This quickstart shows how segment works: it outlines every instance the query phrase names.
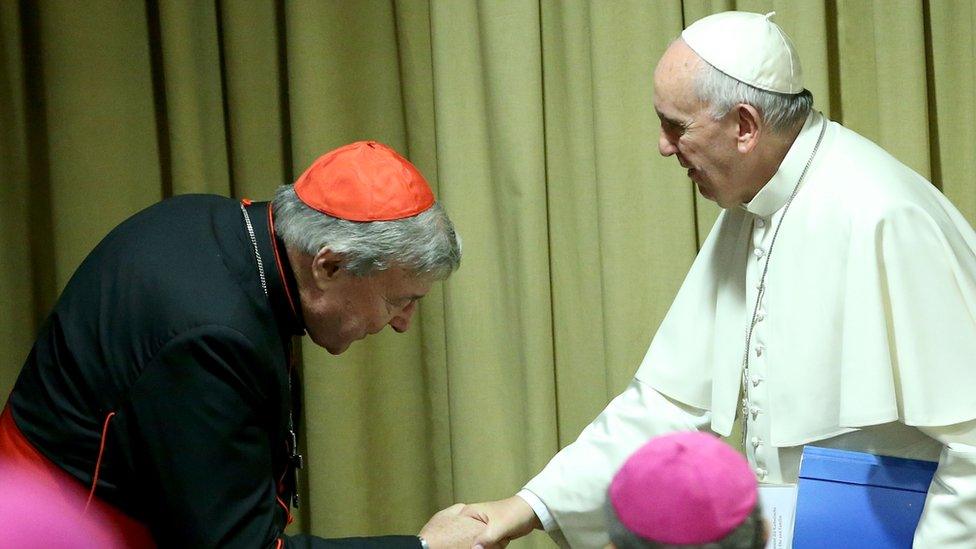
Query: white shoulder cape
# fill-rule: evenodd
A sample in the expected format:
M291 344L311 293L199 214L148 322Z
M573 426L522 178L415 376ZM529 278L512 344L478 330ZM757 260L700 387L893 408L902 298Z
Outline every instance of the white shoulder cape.
M766 280L769 410L773 446L799 445L866 426L898 420L912 426L943 426L976 418L976 236L964 218L934 186L868 140L816 113L811 115L776 175L752 203L776 204L764 216L781 208L809 157L822 124L827 124L823 141L798 192L783 220ZM746 265L754 213L742 208L723 211L708 237L651 344L636 377L666 395L691 406L712 410L712 430L728 436L736 413L746 332L754 303L746 303Z

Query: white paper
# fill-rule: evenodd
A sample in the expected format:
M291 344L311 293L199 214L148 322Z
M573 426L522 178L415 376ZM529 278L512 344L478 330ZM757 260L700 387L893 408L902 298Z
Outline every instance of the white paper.
M763 515L767 522L769 530L769 539L766 545L766 549L791 549L792 544L797 488L795 484L759 484L759 495L762 506Z

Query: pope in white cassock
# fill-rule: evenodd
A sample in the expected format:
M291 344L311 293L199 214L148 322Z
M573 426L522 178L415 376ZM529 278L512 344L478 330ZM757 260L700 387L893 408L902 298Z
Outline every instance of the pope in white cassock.
M463 511L489 523L481 543L492 546L542 527L558 542L576 547L603 547L607 542L603 512L608 483L624 458L652 436L678 430L709 430L728 437L738 411L742 415L748 459L760 483L795 483L803 444L939 461L915 537L915 548L974 548L976 539L976 234L950 202L930 183L871 142L811 109L812 95L804 89L799 59L788 36L765 15L726 11L691 24L667 50L654 72L654 107L661 121L660 154L675 157L704 195L724 208L689 272L630 386L513 498L469 506Z

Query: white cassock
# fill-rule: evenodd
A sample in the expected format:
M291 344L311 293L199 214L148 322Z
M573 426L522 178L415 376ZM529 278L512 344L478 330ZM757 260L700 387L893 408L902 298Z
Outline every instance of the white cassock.
M728 437L740 405L746 422L746 454L761 483L796 483L800 455L805 444L940 461L915 536L916 548L976 548L976 234L959 212L930 183L865 138L812 112L774 177L742 208L723 211L705 242L630 386L619 396L519 494L531 504L555 540L576 547L602 547L606 542L603 508L608 481L625 458L650 437L675 430L708 429ZM784 209L826 123L824 136L793 202ZM754 325L749 347L748 373L743 383L743 359L750 322ZM767 258L769 265L758 309L758 289ZM772 252L770 241L782 221Z

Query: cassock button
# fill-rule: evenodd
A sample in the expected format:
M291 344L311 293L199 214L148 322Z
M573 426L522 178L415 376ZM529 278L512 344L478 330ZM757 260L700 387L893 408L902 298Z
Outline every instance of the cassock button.
M755 349L756 355L757 357L761 357L764 353L765 349L763 345L759 344L760 345L756 345Z
M750 412L753 420L755 420L761 410L756 406L751 406L750 408Z
M751 438L751 442L754 448L758 448L762 443L761 439L755 436Z
M757 374L753 374L751 377L751 381L753 386L758 386L761 381L762 381L762 377Z
M756 218L755 223L758 228L763 228L765 225L765 220L761 218Z
M764 320L766 316L766 314L764 310L760 309L757 313L756 318L757 322L760 322Z
M761 248L755 248L753 252L754 255L756 256L757 260L762 258L765 254L765 250Z
M760 467L755 468L755 472L759 480L764 480L767 475L767 471Z

